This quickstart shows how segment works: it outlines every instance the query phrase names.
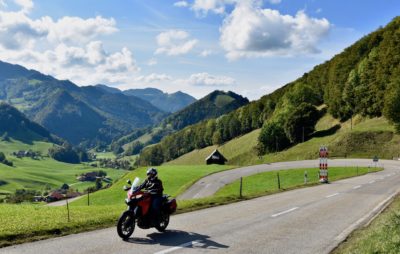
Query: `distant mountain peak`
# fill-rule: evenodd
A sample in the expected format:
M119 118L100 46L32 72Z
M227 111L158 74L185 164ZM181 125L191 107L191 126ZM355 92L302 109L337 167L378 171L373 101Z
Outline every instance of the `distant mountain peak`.
M145 88L143 89L131 89L123 91L124 95L135 96L148 101L155 106L161 110L168 112L175 112L180 110L184 108L197 100L193 97L180 91L170 94L164 92L156 88Z

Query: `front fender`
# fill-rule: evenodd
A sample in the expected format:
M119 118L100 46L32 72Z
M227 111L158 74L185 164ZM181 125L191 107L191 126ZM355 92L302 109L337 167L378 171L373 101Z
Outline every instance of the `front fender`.
M142 212L139 206L137 206L133 209L133 213L136 218L140 217L142 213Z

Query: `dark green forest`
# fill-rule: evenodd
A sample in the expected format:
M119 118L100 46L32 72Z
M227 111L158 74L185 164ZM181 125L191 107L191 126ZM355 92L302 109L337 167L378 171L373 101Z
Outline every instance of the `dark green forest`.
M328 61L318 66L298 79L284 86L276 91L230 113L216 119L212 119L187 127L180 131L164 138L159 144L144 149L140 157L139 163L145 165L156 165L176 158L190 151L212 145L220 144L258 128L262 128L259 140L258 150L260 154L284 149L289 146L303 141L311 136L314 131L314 126L321 114L315 107L324 104L330 114L342 121L346 120L357 114L367 117L375 117L384 116L400 130L400 17L396 17L385 27L379 29L364 37Z
M249 103L248 99L232 92L225 92L216 90L199 100L179 111L172 114L166 118L160 123L151 128L135 130L130 134L114 142L111 146L112 150L117 153L120 153L124 150L120 147L128 143L131 143L125 151L125 155L138 154L144 146L158 143L162 138L180 130L188 126L211 118L215 118L237 109ZM151 139L144 144L135 140L145 134L150 135Z

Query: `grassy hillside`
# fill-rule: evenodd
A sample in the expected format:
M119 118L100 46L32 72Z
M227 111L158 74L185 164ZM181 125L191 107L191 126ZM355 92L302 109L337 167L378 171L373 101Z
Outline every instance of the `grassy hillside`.
M250 133L230 141L218 147L219 151L228 159L228 164L235 165L246 165L284 161L288 161L308 159L316 159L318 156L318 150L321 145L327 145L330 151L330 157L338 157L371 158L376 155L380 158L392 159L394 157L399 157L400 145L400 136L395 134L393 125L390 125L384 117L371 119L358 117L353 118L353 126L351 129L351 120L341 123L330 115L326 114L319 121L316 126L316 131L311 139L303 143L298 144L281 152L267 154L259 158L255 149L257 144L257 140L260 130L256 130ZM218 146L210 146L203 149L195 150L165 164L168 165L188 165L205 164L204 159Z
M13 168L0 163L0 193L11 193L18 189L32 189L41 191L48 187L52 189L58 188L65 183L72 185L74 189L81 191L91 186L95 186L93 182L80 182L76 180L76 176L86 172L101 170L106 171L109 177L114 180L118 179L126 173L126 171L112 169L94 168L88 165L82 164L71 164L59 162L47 157L48 149L54 145L51 143L34 141L30 145L16 140L10 139L10 141L0 141L0 151L6 155L7 159L13 162ZM35 152L39 152L45 156L38 160L27 158L16 158L10 154L20 150L31 150Z
M234 165L233 160L236 161L245 154L249 152L250 153L252 152L257 144L257 140L260 130L258 129L251 132L250 133L234 139L220 146L210 146L203 149L197 149L180 157L175 160L166 163L166 165L198 165L205 164L205 158L209 156L214 149L218 149L228 160L228 163Z
M19 150L27 150L31 149L31 150L40 152L43 154L47 154L49 148L53 146L53 144L51 143L40 141L32 141L34 142L28 144L22 142L18 140L15 140L11 138L10 141L0 141L0 151L6 154L6 155Z

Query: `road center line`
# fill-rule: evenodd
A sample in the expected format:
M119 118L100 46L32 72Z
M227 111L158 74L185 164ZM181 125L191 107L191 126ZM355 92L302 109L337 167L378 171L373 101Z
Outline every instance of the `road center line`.
M274 214L270 216L274 218L284 214L289 213L293 211L298 209L300 207L295 207L290 209L289 209L285 211L275 214Z
M336 193L326 196L326 198L330 198L338 195L341 193Z
M164 254L173 252L186 247L193 246L200 244L202 241L200 240L198 241L193 241L185 243L175 247L164 250L154 253L155 254Z
M353 189L356 189L361 188L361 185L356 185L358 186L354 186Z
M368 183L371 184L375 183L375 180L373 180Z

